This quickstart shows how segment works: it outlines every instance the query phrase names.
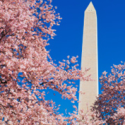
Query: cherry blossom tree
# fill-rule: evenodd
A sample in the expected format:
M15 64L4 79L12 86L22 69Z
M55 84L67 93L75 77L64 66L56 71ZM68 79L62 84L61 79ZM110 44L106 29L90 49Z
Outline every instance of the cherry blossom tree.
M116 113L110 118L114 119L117 124L123 124L124 125L125 123L125 119L124 121L125 117L125 108L121 107L120 107L117 109L117 113Z
M77 119L73 121L75 121L75 124L72 125L76 125L78 123L80 125L104 125L105 123L105 121L103 120L98 119L97 115L99 115L97 113L90 111L92 110L87 110L86 114L83 110L80 110L79 113L79 115L75 114L77 115L73 114L71 114L73 115L69 118L74 117L74 119Z
M102 92L97 99L94 106L93 105L93 110L100 115L97 116L101 119L106 120L106 122L112 125L116 124L115 123L119 124L123 124L124 123L125 115L125 82L125 64L122 64L122 63L118 65L113 65L111 68L111 73L107 75L107 73L105 70L100 78L100 82L102 85L102 89L101 87Z
M63 98L67 98L72 101L77 101L76 94L77 89L70 84L70 80L76 80L80 79L85 80L90 80L89 76L85 77L86 69L83 74L77 67L77 57L68 58L57 65L54 63L45 47L50 44L47 42L55 36L55 29L53 29L53 25L59 25L61 18L59 14L55 12L54 8L51 4L51 0L46 1L26 0L0 0L0 124L5 125L5 124L12 125L47 125L49 124L54 125L56 124L60 125L73 124L79 123L84 124L83 121L85 119L80 120L79 116L75 112L68 118L63 116L57 112L58 108L52 100L45 100L45 91L48 87L61 94ZM74 64L73 68L69 68L70 63ZM21 85L17 84L21 81Z

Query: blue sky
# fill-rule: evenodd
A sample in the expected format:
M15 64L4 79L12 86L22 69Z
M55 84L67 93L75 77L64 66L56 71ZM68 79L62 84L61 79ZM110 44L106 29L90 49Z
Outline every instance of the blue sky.
M92 1L95 7L97 12L98 28L98 55L99 73L99 77L101 76L102 72L106 70L108 72L110 72L112 64L119 64L122 60L124 63L125 59L125 8L125 1L123 0L94 0ZM50 54L52 58L58 62L59 61L63 61L61 60L66 59L67 55L74 56L78 55L79 57L78 61L81 66L82 39L83 31L84 12L91 0L53 0L52 4L57 7L57 12L59 12L62 18L63 18L59 26L53 27L57 30L56 32L57 36L55 36L53 40L50 40L50 44L47 48L47 50L50 50ZM66 100L62 101L57 93L57 95L56 96L52 96L52 97L57 104L61 104L62 106L60 110L60 112L64 113L64 109L68 108L68 111L72 111L74 109L69 107L71 107L70 101ZM78 85L78 80L77 83Z

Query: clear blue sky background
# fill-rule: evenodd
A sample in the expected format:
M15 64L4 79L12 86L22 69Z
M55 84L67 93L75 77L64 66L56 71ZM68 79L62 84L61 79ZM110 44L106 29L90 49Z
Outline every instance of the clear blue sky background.
M95 7L97 12L98 26L98 55L99 73L99 77L101 76L102 72L106 70L108 72L110 72L112 64L119 64L122 60L124 63L125 59L125 7L125 0L94 0L92 1ZM57 7L57 12L59 12L62 18L63 18L60 24L61 25L57 27L53 27L57 30L56 32L57 36L55 36L53 40L50 40L50 46L47 47L48 50L50 50L50 54L53 59L57 61L62 61L62 59L66 59L67 55L74 56L78 55L79 57L79 64L81 65L82 40L83 30L84 12L90 2L90 0L53 0L52 4ZM73 110L70 101L60 99L60 95L56 93L55 97L54 95L48 95L50 96L46 99L52 98L57 104L61 104L61 108L59 111L62 113L66 114L65 109L68 111L72 112ZM80 84L78 80L76 84Z

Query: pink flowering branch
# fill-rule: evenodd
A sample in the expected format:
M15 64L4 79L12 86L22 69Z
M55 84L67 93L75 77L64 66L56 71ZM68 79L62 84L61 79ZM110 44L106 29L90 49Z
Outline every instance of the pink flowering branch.
M32 125L30 124L39 125L45 125L53 123L60 125L66 125L69 119L68 123L77 123L73 122L78 115L71 116L70 118L65 117L57 112L58 108L53 101L49 100L45 100L45 89L50 88L60 93L63 98L67 98L70 100L77 101L76 95L77 89L72 84L68 83L73 80L83 79L84 80L89 80L90 76L86 77L85 74L87 70L83 73L77 67L77 57L73 57L65 62L60 62L60 65L56 65L51 58L48 51L45 48L48 44L49 39L52 39L55 35L55 29L53 29L53 25L58 25L61 19L60 15L55 12L55 10L51 4L51 0L43 2L44 1L37 2L34 0L1 0L0 3L0 124L17 125ZM18 73L23 73L19 76L24 80L20 82L23 84L21 85L18 84L19 80ZM70 63L74 64L71 68L69 65ZM36 98L39 97L40 101ZM39 91L42 90L42 92Z
M107 123L112 124L122 124L124 122L124 118L120 118L114 117L118 112L122 111L118 108L120 107L124 107L120 109L124 109L125 101L124 96L125 98L125 68L125 64L121 64L117 65L113 65L111 68L111 73L107 75L107 73L105 70L100 78L100 83L102 84L101 91L102 89L102 94L100 94L93 107L93 110L99 113L99 116L97 116L101 119L106 120Z

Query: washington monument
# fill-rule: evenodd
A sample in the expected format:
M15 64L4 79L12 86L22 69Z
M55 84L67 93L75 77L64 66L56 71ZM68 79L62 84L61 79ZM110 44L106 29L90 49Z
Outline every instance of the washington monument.
M98 95L98 58L97 41L97 18L96 11L91 1L90 3L85 11L84 16L84 21L83 38L82 52L81 67L83 72L85 69L86 68L90 68L90 69L87 74L87 75L91 74L91 79L92 77L93 81L80 81L80 91L85 92L85 94L80 94L79 97L79 102L80 100L79 106L79 110L83 109L85 113L87 110L87 108L90 108L94 102L95 100Z

